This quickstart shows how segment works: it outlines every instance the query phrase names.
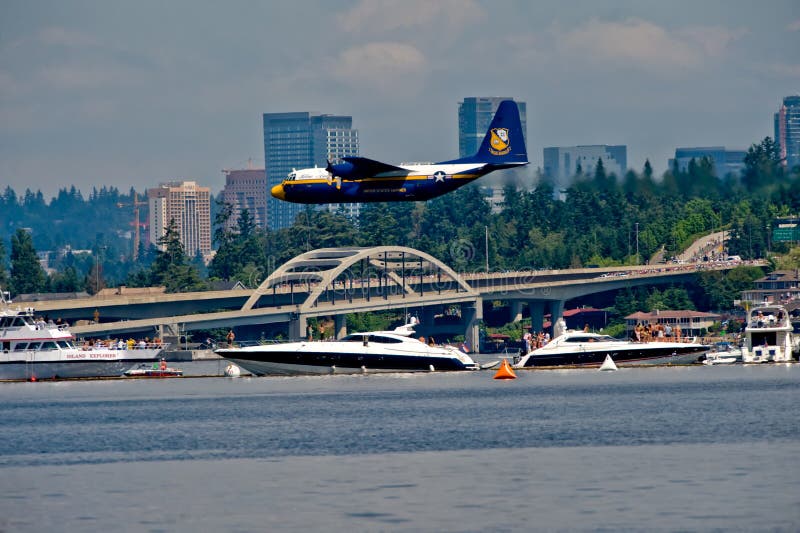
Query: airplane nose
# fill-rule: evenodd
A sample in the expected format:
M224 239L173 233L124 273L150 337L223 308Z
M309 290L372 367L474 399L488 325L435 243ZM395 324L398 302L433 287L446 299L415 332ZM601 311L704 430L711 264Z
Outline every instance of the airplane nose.
M280 184L272 187L270 192L272 196L276 198L281 200L285 200L286 194L282 184Z

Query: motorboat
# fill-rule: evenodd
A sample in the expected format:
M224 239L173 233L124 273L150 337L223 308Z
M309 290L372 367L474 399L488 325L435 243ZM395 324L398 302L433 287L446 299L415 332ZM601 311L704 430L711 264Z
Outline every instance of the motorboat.
M745 341L742 351L742 362L747 363L788 362L792 360L793 341L792 336L793 328L786 308L777 304L764 304L753 308L749 311L745 329Z
M534 350L525 355L515 364L515 368L572 366L581 367L599 367L608 355L619 366L674 364L691 364L696 363L699 355L708 350L707 346L687 340L687 342L671 341L636 342L628 340L622 340L606 335L589 332L569 330L556 337L543 347Z
M730 342L716 342L710 351L700 357L702 363L710 366L722 364L731 364L743 361L742 360L742 349L731 344Z
M0 345L2 349L0 356L0 380L29 380L101 377L118 377L137 364L156 361L166 345L151 343L122 343L113 345L99 342L77 346L73 335L66 324L58 324L36 317L33 308L13 308L9 293L0 291Z
M163 358L160 363L154 363L151 365L146 363L142 363L137 366L126 371L124 375L128 377L144 377L148 378L153 377L179 377L183 376L183 370L167 366L166 362Z
M450 345L432 345L414 337L414 323L398 327L391 331L376 331L350 334L339 340L329 341L304 341L275 344L265 344L217 349L215 353L255 375L335 374L384 372L449 371L478 370L483 368L466 353Z

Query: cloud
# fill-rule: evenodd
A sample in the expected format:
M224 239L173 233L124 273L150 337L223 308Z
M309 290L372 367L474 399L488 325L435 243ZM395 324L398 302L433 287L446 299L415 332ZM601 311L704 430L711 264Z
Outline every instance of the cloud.
M731 30L720 27L694 27L671 31L649 21L634 18L619 22L611 22L594 19L572 30L562 33L555 27L556 45L560 52L570 56L581 56L593 61L620 64L657 71L668 69L694 69L703 65L706 58L722 55L731 43L745 34L746 30Z
M351 9L337 16L343 31L379 34L403 30L435 29L450 34L463 31L466 27L486 19L486 12L473 0L362 0Z
M723 54L728 49L730 44L739 39L747 35L749 31L745 29L737 29L733 30L722 27L694 27L681 30L676 33L679 38L684 37L690 45L699 46L705 56L712 57L717 57Z
M47 27L39 31L38 38L43 44L56 46L85 47L96 46L98 43L94 38L86 34L61 27Z
M800 79L800 64L773 63L766 65L765 70L769 73L780 78L793 79Z
M122 66L110 64L100 65L76 64L60 64L40 68L38 75L43 81L53 88L67 90L87 90L118 86L127 86L138 82L139 74L136 70Z
M339 57L331 68L333 77L344 84L356 87L370 87L385 90L395 87L399 90L412 90L421 84L420 79L410 79L410 77L424 75L427 71L428 66L425 57L417 48L410 44L395 42L375 42L349 48L340 53Z
M787 25L787 30L792 32L796 31L800 31L800 19L798 19L793 21Z

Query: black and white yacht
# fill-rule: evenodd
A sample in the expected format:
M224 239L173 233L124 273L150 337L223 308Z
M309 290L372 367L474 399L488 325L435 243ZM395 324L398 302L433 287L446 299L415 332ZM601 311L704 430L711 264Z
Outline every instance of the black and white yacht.
M411 337L414 333L413 323L396 328L392 331L379 331L349 334L340 340L330 341L307 341L216 349L216 353L255 375L276 375L393 372L478 370L482 367L467 354L454 347L431 345Z
M691 364L696 363L700 354L707 351L709 347L692 342L637 342L617 339L610 336L580 331L567 331L554 339L543 347L534 350L523 356L513 367L517 368L566 366L589 367L600 366L608 355L618 366L671 364Z

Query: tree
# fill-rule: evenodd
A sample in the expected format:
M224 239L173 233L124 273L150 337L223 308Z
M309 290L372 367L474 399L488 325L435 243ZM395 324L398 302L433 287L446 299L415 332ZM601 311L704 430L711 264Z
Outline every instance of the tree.
M745 168L743 179L744 184L751 192L757 189L776 182L781 178L783 173L781 164L780 153L778 147L770 137L766 137L758 144L752 144L744 158Z
M9 278L8 273L6 269L6 252L5 245L1 239L0 242L0 290L9 290Z
M11 277L10 289L13 294L34 293L41 292L47 287L47 277L40 264L34 248L31 236L26 230L19 228L12 237L11 242Z
M165 234L156 242L165 249L159 251L155 260L151 266L150 275L150 284L165 285L167 292L184 292L205 289L205 284L196 268L189 264L187 257L180 239L175 220L171 219L165 230Z
M79 278L77 271L74 266L68 266L61 272L56 273L52 276L50 285L53 292L78 292L84 290L84 281Z

